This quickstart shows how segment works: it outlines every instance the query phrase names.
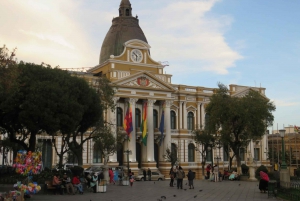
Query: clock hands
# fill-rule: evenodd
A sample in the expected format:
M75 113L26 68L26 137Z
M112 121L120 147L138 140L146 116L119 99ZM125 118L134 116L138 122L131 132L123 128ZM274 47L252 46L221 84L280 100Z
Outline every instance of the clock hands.
M134 52L133 53L136 57L136 61L137 59L138 55Z

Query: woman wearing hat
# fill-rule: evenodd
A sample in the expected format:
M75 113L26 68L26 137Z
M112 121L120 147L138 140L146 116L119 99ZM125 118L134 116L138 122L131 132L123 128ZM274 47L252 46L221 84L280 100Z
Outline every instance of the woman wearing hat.
M98 180L98 174L96 173L95 172L91 180L90 185L93 189L93 192L96 193L97 186Z

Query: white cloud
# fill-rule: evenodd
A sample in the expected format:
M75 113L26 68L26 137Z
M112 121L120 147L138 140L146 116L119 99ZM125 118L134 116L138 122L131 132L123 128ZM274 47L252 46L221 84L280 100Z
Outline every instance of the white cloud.
M289 100L285 100L275 99L276 100L271 100L275 103L276 107L288 107L300 105L300 102L297 102Z

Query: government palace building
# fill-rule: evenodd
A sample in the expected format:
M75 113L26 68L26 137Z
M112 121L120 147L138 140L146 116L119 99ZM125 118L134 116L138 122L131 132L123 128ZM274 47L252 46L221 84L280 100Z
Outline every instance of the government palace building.
M144 33L139 25L139 19L132 15L132 6L129 0L121 0L117 17L113 18L112 23L103 41L100 54L99 64L89 69L85 72L77 72L78 76L83 76L92 86L96 81L99 75L105 75L111 82L115 88L114 102L116 107L113 111L109 110L105 112L106 121L111 123L114 136L120 136L122 140L118 142L120 147L115 154L109 156L108 165L115 166L126 166L129 161L130 170L137 172L142 169L158 170L168 178L171 165L164 157L167 148L177 153L178 161L175 165L180 165L187 172L188 168L196 173L196 179L202 178L201 158L201 145L196 144L193 138L192 130L205 126L206 115L205 108L216 89L202 86L200 82L192 86L172 83L172 74L164 74L164 68L168 65L157 61L151 57L150 50L151 46L148 42ZM251 141L248 147L240 150L242 163L249 165L252 160L257 166L269 164L266 153L268 148L267 133L260 141ZM219 146L209 151L206 157L206 164L218 164L221 172L228 168L230 153L224 151L229 146ZM103 158L97 148L93 147L94 141L90 140L84 144L83 153L83 167L103 165ZM57 164L59 160L50 141L45 140L43 151L43 160L45 166ZM251 90L259 91L264 97L266 88L256 87L250 87L231 84L229 89L232 96L241 97ZM124 121L128 105L129 101L132 111L132 120L133 130L130 135L130 140L127 139L127 134L123 127ZM147 115L147 140L146 147L143 143L141 127L143 110L146 105ZM164 112L164 131L162 135L159 129L163 110ZM55 143L60 144L62 140L57 137ZM126 151L131 151L128 161ZM237 166L234 159L233 167Z

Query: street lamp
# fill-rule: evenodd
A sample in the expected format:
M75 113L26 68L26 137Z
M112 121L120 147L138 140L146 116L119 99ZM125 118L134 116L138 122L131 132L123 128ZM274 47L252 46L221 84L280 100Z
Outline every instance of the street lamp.
M285 161L285 148L284 141L285 131L286 130L282 129L280 131L279 129L279 134L282 139L282 160L281 169L287 169L287 165Z
M127 165L128 171L127 169L127 174L129 174L129 155L133 154L132 153L132 151L131 150L127 150L123 152L125 153L124 154L128 155L127 156Z

